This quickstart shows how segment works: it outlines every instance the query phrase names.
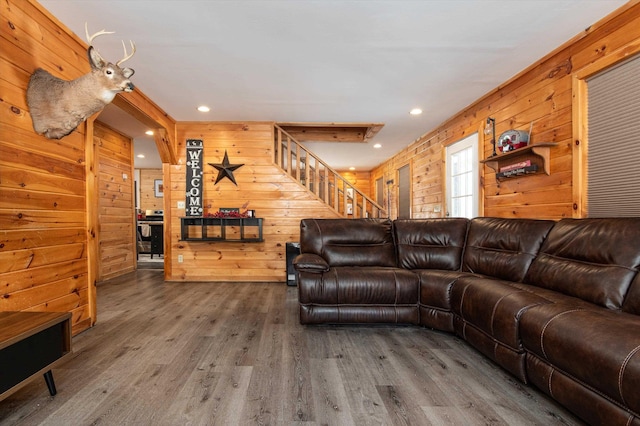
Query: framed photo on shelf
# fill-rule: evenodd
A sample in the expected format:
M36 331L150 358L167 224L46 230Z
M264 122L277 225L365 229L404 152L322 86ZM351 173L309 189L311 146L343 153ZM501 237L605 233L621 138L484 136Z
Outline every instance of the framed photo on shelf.
M155 179L154 182L154 193L157 198L163 197L164 188L163 187L163 181L160 179Z

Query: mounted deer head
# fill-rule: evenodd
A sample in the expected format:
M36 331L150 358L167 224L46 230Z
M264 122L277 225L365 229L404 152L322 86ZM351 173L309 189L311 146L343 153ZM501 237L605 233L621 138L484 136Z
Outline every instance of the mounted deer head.
M27 100L35 131L50 139L60 139L73 131L82 122L95 113L100 111L113 100L116 94L123 91L130 92L135 88L129 79L134 73L133 69L120 67L121 64L132 57L136 51L135 44L131 42L132 52L128 54L124 43L124 58L114 64L104 60L92 45L93 40L100 35L113 33L102 30L90 36L85 23L85 30L89 47L87 52L91 68L91 72L71 81L63 80L52 75L43 69L39 68L31 75L27 90Z

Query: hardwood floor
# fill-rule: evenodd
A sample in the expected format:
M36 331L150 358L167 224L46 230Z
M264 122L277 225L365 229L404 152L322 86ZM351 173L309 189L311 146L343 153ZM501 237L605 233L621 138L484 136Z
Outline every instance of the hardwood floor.
M44 380L36 380L0 403L0 424L23 425L351 425L575 425L582 423L533 388L523 385L456 337L416 327L366 326L301 326L297 318L297 289L280 283L163 283L161 270L141 270L98 285L98 325L73 338L74 357L54 371L58 394L50 398Z

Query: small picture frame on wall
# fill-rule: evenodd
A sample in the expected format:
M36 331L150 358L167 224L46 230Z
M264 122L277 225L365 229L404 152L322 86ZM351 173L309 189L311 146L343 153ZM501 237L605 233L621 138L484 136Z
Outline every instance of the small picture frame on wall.
M163 187L163 181L160 179L155 179L154 182L154 193L157 198L163 197L164 188Z

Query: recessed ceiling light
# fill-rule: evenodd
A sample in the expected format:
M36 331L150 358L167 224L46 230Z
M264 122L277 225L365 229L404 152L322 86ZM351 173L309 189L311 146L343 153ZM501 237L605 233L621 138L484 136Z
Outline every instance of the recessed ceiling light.
M373 145L373 149L374 148L378 149L382 147L383 146L379 143L377 143Z
M412 115L418 115L422 114L423 111L419 108L415 108L410 111L411 116Z
M145 134L150 136L154 134L155 133L151 130L147 130L145 133Z
M198 107L197 110L201 112L209 112L210 110L210 108L209 107L205 105L202 105Z
M139 154L138 153L137 158L145 158L145 155L143 154Z

